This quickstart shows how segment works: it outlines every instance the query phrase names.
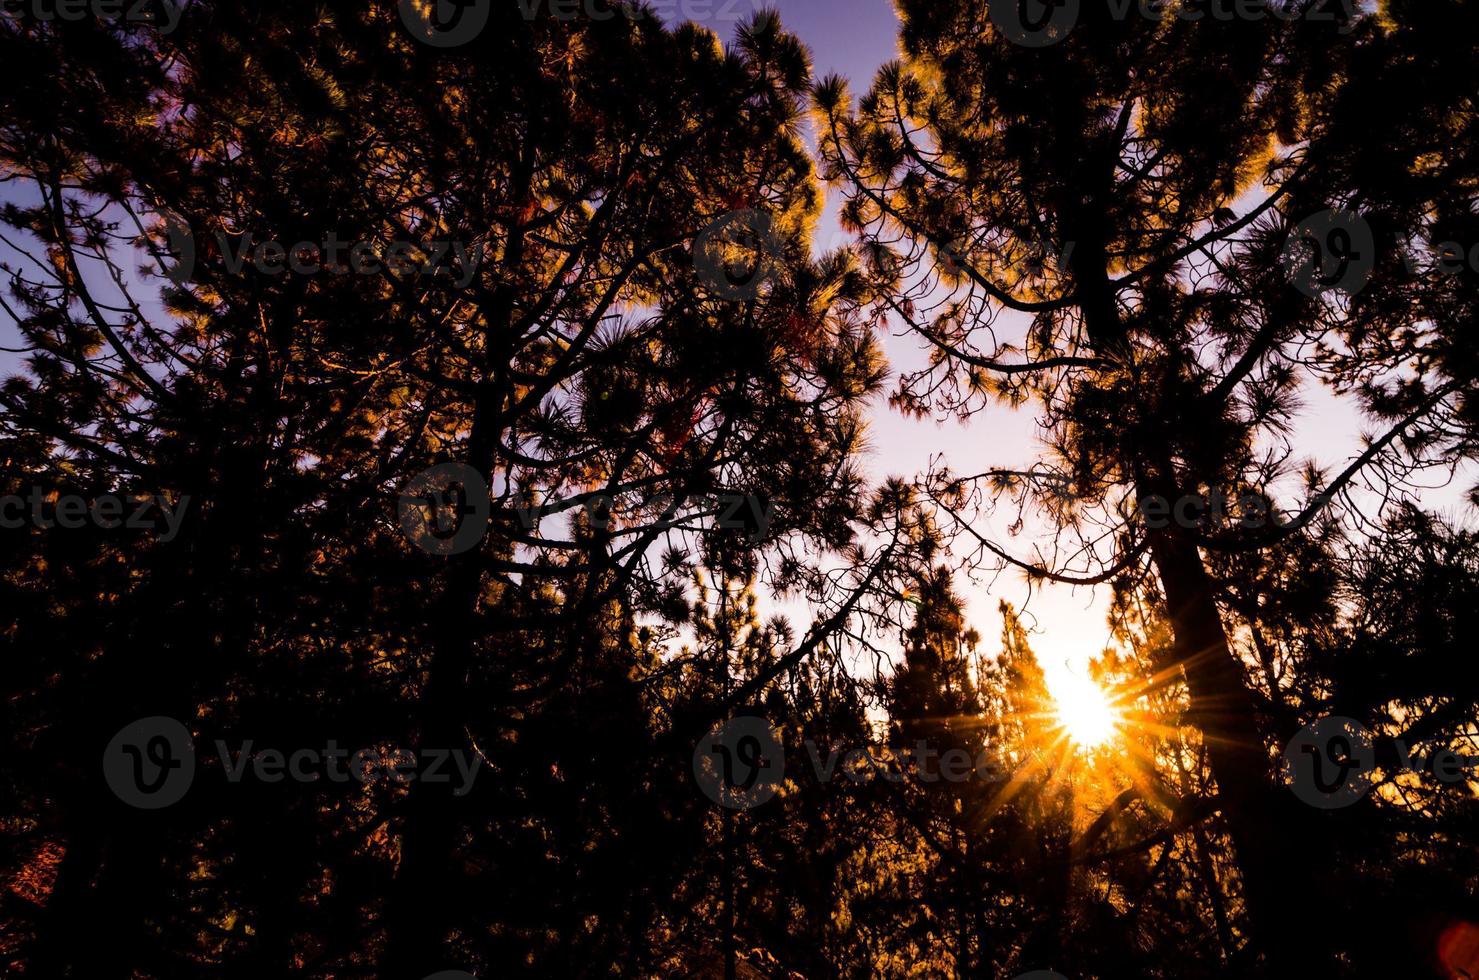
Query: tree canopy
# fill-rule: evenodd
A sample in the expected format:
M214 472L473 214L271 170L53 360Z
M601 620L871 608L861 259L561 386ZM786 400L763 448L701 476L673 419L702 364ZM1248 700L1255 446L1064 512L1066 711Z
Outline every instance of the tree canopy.
M1472 333L1479 283L1478 9L1468 0L1271 0L1259 17L1097 0L897 0L899 56L870 79L817 76L783 9L754 14L727 37L633 2L232 5L201 0L0 18L0 507L4 675L1 961L14 977L1012 977L1463 977L1479 969L1478 670L1470 664L1479 544L1469 510L1438 505L1438 489L1473 480L1479 428ZM1032 419L1042 442L1035 460L942 458L925 472L873 477L880 416ZM1050 678L1036 650L1054 634L1011 599L1019 585L1099 596L1110 636L1072 688ZM1356 455L1316 463L1332 403L1367 430ZM968 594L998 610L1000 636L970 620ZM817 242L830 206L847 236L830 252Z

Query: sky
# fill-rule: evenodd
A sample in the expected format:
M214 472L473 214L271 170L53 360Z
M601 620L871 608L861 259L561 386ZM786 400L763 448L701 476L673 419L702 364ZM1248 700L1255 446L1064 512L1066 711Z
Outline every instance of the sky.
M690 19L713 29L726 42L732 41L736 28L761 8L778 9L785 27L799 37L811 50L814 78L836 73L847 78L855 98L867 90L879 66L897 57L897 17L891 0L781 0L767 4L760 0L649 0L668 21ZM871 415L865 470L878 480L891 476L910 478L927 471L933 458L943 458L956 472L977 472L990 466L1028 469L1040 449L1034 435L1034 417L1030 410L1017 413L995 405L965 424L953 419L914 421L892 411L880 397ZM1020 576L1008 572L990 583L956 579L969 622L983 637L983 654L996 653L1001 623L998 601L1005 598L1043 631L1034 636L1033 645L1051 679L1067 664L1070 672L1080 672L1085 662L1104 648L1109 636L1105 615L1109 591L1058 587L1030 591ZM924 363L919 339L893 331L884 344L894 371ZM835 221L840 195L829 189L825 210L816 230L815 245L819 251L847 240ZM1031 535L1011 539L997 526L994 540L1011 542L1022 557L1030 557ZM799 612L787 603L782 610L789 615ZM984 532L990 525L976 524Z
M733 39L736 27L764 6L779 10L785 27L800 38L811 51L815 78L836 72L849 79L854 99L867 90L879 66L897 57L897 17L891 0L680 0L648 0L669 20L690 19L708 26L727 42ZM1032 406L1016 411L994 405L965 423L952 419L916 421L904 418L879 399L870 417L870 451L865 469L878 479L888 476L912 477L927 470L932 458L941 457L958 473L975 473L991 467L1027 469L1041 450ZM969 622L983 637L983 653L996 653L1001 622L997 607L1004 598L1025 613L1024 622L1033 628L1032 644L1053 688L1062 687L1065 674L1082 675L1087 662L1101 652L1110 638L1106 620L1109 588L1029 587L1021 575L1009 572L993 579L984 574L975 582L957 578ZM1335 472L1361 452L1361 434L1373 430L1354 406L1343 402L1328 390L1310 386L1301 394L1304 407L1294 438L1296 452ZM907 369L924 362L920 339L893 330L885 345L893 369ZM835 219L840 195L829 189L826 207L815 236L818 251L846 240ZM1020 537L1010 538L1003 527L980 522L974 526L1020 558L1029 559L1034 539L1031 524ZM1425 495L1424 503L1453 513L1462 509L1462 490L1475 482L1473 474Z

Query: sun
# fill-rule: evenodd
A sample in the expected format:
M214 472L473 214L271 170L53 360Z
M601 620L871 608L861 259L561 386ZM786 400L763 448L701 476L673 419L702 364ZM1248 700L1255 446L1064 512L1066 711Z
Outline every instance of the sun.
M1070 740L1081 749L1094 749L1106 744L1117 735L1121 719L1118 712L1106 693L1090 679L1070 673L1053 686L1053 696L1056 703L1058 720Z

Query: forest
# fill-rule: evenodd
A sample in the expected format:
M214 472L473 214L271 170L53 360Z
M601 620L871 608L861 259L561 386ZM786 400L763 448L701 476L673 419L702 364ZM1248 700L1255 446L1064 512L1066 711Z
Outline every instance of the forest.
M484 980L531 977L1081 980L1368 978L1459 980L1479 972L1479 586L1479 1L1441 0L892 0L886 60L870 75L822 70L815 48L844 51L865 0L770 0L706 27L685 0L297 0L3 0L0 30L0 657L0 977L18 980Z

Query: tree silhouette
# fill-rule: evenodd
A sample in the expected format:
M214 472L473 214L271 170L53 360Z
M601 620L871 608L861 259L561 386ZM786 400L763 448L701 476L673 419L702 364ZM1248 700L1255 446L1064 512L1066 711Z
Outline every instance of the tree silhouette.
M1088 585L1116 578L1150 588L1164 607L1174 640L1152 670L1187 686L1186 723L1200 732L1232 842L1258 951L1277 975L1330 969L1333 959L1304 934L1314 856L1305 849L1299 813L1275 784L1270 748L1290 737L1289 720L1259 709L1214 554L1269 546L1328 515L1328 504L1358 476L1375 471L1397 486L1424 463L1421 433L1451 417L1460 380L1434 381L1375 406L1391 421L1360 458L1334 477L1313 472L1287 526L1245 533L1178 516L1159 524L1125 517L1151 502L1205 501L1213 493L1269 495L1289 470L1288 433L1296 421L1298 387L1313 380L1349 384L1373 362L1366 356L1310 360L1301 351L1339 335L1331 303L1292 288L1285 246L1306 214L1363 200L1357 132L1347 128L1362 90L1385 89L1380 120L1397 118L1398 55L1453 46L1428 34L1447 21L1392 4L1383 13L1400 27L1349 11L1329 19L1309 16L1317 5L1292 3L1296 17L1273 21L1118 18L1096 5L1085 5L1078 26L1054 47L1024 47L994 25L985 3L901 3L903 61L885 67L853 112L843 80L825 79L815 91L825 173L847 196L843 217L857 232L890 310L934 350L929 366L903 378L894 401L919 414L938 406L969 416L993 401L1038 405L1052 445L1052 496L1042 480L996 471L974 476L937 472L929 492L982 557L1041 580ZM1045 499L1042 510L1062 528L1045 559L1024 558L973 530L970 510L1013 492ZM1434 99L1433 115L1457 109L1451 89ZM1399 265L1388 250L1372 271L1379 278ZM1415 192L1394 204L1413 209L1431 198Z
M1358 8L1295 0L1265 19L1148 17L1117 4L1064 4L1077 21L1045 45L1022 45L1004 3L899 0L901 54L856 102L841 78L813 79L809 51L770 11L723 37L634 3L246 5L197 0L140 17L19 11L0 20L0 359L0 579L4 582L0 972L26 978L567 976L964 977L1461 976L1476 969L1472 793L1432 753L1472 754L1479 690L1467 653L1477 544L1464 516L1435 511L1424 483L1467 478L1475 447L1474 273L1446 243L1475 240L1474 8L1463 0L1396 0ZM1053 662L1054 629L997 594L1002 641L989 650L965 611L1006 570L1037 586L1104 587L1110 636L1082 680L1114 724L1087 745ZM923 474L867 476L874 413L968 416L1031 407L1046 443L1036 460L940 461ZM1300 803L1283 752L1330 715L1370 735L1374 786L1342 809ZM1353 460L1305 462L1304 396L1319 386L1374 428ZM738 721L772 736L780 753L755 806L732 805L752 747L725 743ZM929 358L892 378L880 336L900 326ZM827 253L814 246L828 188L854 241ZM158 808L136 805L148 766L183 795ZM379 774L332 778L334 754L378 760ZM716 792L701 749L717 743L727 762ZM127 736L162 719L171 735ZM1004 514L1008 541L982 529Z

